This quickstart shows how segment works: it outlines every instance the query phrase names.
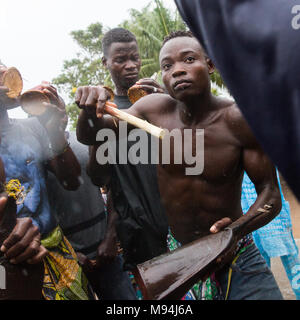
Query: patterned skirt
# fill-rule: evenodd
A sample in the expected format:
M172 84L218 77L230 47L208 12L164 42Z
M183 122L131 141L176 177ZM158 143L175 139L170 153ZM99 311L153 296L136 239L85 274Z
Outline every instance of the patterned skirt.
M52 231L48 237L42 240L42 244L50 252L44 259L44 266L45 270L43 288L43 295L46 300L96 300L92 289L78 262L76 254L71 245L63 234L60 228L58 227L53 231Z

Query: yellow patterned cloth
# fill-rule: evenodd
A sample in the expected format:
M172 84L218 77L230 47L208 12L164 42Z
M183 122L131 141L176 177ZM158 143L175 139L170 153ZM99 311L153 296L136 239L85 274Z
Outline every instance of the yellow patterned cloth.
M43 295L46 300L93 300L95 299L92 291L87 279L78 263L77 257L75 252L71 245L63 234L60 228L58 227L50 233L48 237L42 240L42 245L48 249L49 253L44 259L44 264L45 270L43 288Z

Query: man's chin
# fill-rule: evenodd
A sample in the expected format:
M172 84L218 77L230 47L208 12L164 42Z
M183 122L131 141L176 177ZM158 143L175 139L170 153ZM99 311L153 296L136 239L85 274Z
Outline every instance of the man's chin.
M134 85L135 85L135 83L139 80L138 76L137 78L129 79L125 79L124 82L124 88L128 89Z
M183 90L179 91L177 91L172 93L172 97L175 99L183 102L189 100L191 96L191 94Z
M173 91L171 95L174 99L184 102L188 102L192 99L193 99L198 96L202 94L198 91L200 90L195 90L192 88L188 88L181 90L177 90Z

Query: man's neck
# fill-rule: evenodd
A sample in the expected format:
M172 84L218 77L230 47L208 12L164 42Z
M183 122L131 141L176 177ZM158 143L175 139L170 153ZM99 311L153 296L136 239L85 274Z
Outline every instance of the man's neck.
M126 88L119 86L116 85L116 95L121 96L127 96L128 88Z
M206 119L211 113L215 108L216 104L216 100L214 96L209 92L204 93L201 95L195 97L191 97L189 100L182 103L182 116L185 122L192 123L197 123Z

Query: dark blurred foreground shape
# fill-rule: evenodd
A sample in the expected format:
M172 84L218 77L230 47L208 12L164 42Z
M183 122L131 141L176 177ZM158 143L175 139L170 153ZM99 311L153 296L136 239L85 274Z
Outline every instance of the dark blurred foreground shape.
M213 0L174 0L182 17L214 62L230 92L233 96L261 145L277 167L298 199L300 200L300 71L300 62L299 58L300 46L300 12L299 1L293 0L288 1L282 0Z

